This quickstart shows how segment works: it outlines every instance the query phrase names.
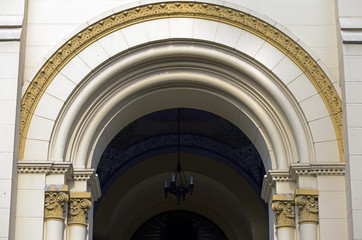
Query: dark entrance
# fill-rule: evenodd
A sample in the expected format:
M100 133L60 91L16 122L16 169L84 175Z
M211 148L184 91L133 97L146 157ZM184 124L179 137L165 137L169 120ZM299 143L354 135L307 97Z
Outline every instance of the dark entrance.
M226 236L218 226L206 218L198 214L192 212L184 211L172 211L163 213L156 216L147 221L136 231L131 240L203 240L227 240Z

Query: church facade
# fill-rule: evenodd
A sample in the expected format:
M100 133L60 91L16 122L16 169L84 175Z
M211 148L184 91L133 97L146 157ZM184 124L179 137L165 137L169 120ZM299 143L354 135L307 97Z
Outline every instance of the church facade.
M0 228L0 240L45 239L65 240L152 239L246 239L305 240L362 239L362 176L362 94L362 3L358 0L319 0L313 1L257 0L223 1L213 0L191 1L126 0L86 1L5 0L0 2ZM187 188L183 201L181 194L173 196L172 184L184 178L177 179L182 164Z

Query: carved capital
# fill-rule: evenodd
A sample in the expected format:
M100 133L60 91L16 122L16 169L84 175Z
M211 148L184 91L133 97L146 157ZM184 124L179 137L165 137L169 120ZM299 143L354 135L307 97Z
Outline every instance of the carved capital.
M310 222L318 223L319 221L319 213L318 194L318 190L306 189L297 189L296 194L295 203L298 207L299 211L299 223L312 223Z
M285 227L290 227L295 228L295 206L293 196L287 195L273 195L272 209L275 213L276 228Z
M86 227L87 225L86 221L88 217L87 214L88 214L88 210L91 208L92 204L90 200L92 195L88 192L76 192L74 193L70 193L69 207L68 216L68 225L81 225Z
M44 217L45 221L50 220L57 220L64 221L65 206L69 199L68 192L68 186L66 185L47 185L45 189L45 196L44 213Z

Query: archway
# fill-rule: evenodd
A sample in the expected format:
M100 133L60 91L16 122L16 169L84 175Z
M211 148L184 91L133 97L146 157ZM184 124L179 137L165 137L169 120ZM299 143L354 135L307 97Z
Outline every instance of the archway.
M261 197L262 180L265 170L260 156L251 141L235 126L217 115L198 110L188 109L180 109L180 118L182 126L180 137L181 162L188 176L194 175L195 189L193 196L187 196L186 201L178 205L173 195L164 200L163 185L163 180L171 177L171 173L175 167L177 155L177 109L169 109L149 114L135 121L123 129L108 145L98 165L97 171L102 189L102 198L95 203L94 228L94 239L129 239L137 228L148 218L166 211L179 210L187 210L206 216L221 227L229 239L263 239L268 238L268 220L267 207Z
M258 150L268 175L263 183L262 196L270 203L274 195L288 198L289 203L297 188L318 188L316 177L319 173L338 174L342 171L342 131L339 98L327 76L317 62L298 44L296 39L273 26L272 21L264 21L253 15L231 8L212 4L190 3L158 3L133 8L112 14L81 31L51 56L34 78L23 98L21 132L21 159L19 168L26 173L30 169L45 169L42 184L54 184L56 191L61 183L70 187L71 199L87 198L95 201L100 195L97 176L94 171L98 165L104 150L116 134L133 121L152 112L172 108L192 108L216 114L231 122L245 133ZM156 37L140 34L138 39L126 39L144 28L148 29L165 22L172 27ZM190 34L190 29L210 24L215 30L215 35ZM275 230L274 214L270 208L270 234ZM85 237L86 232L75 227L69 227L70 231ZM302 94L298 88L302 85L310 86ZM254 48L247 44L251 38L256 42ZM311 181L302 174L314 173ZM225 32L236 38L222 38ZM304 194L317 196L315 190ZM63 86L69 86L62 92L57 92ZM296 228L292 222L287 228ZM87 227L85 217L82 224ZM93 222L90 217L90 230Z

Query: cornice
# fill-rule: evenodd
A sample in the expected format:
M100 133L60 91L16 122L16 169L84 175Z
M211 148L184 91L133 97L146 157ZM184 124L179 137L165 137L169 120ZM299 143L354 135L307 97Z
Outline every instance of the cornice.
M35 162L25 161L19 161L17 166L18 168L18 173L32 174L49 173L51 169L53 163L51 162L41 162L33 161Z
M341 30L342 40L344 44L362 44L362 18L360 17L341 17L339 18L340 26Z
M345 173L345 162L337 163L307 164L292 164L289 169L281 170L271 170L264 176L264 180L262 189L261 196L264 200L267 200L271 192L273 187L279 182L296 182L299 176L308 176L327 175L325 176L332 175L343 176Z
M292 178L295 179L300 175L344 175L345 173L345 163L328 163L322 164L324 163L315 164L311 163L313 164L307 164L303 165L297 164L294 165L292 164L289 171Z
M73 172L73 177L72 177L74 181L86 181L87 183L87 185L92 193L92 200L95 201L101 196L101 189L99 179L97 174L96 173L95 169L75 169Z
M96 174L94 169L74 169L73 173L73 177L72 178L76 181L92 181L95 177Z
M131 25L151 20L157 19L179 17L204 19L216 21L240 28L258 36L271 44L284 53L301 68L314 86L326 105L332 120L335 130L340 153L340 160L343 161L343 137L342 114L342 106L341 101L333 85L316 61L298 43L278 29L264 21L256 17L244 12L224 6L206 3L190 2L167 2L163 3L157 3L136 7L116 13L101 20L89 26L74 36L57 50L44 64L31 82L22 99L21 108L20 133L20 159L22 159L24 154L25 141L33 113L44 92L57 74L69 61L85 48L99 39L113 32Z
M43 173L46 174L67 174L67 175L71 174L73 169L72 167L72 163L68 162L60 162L40 161L18 161L18 173L35 174Z

